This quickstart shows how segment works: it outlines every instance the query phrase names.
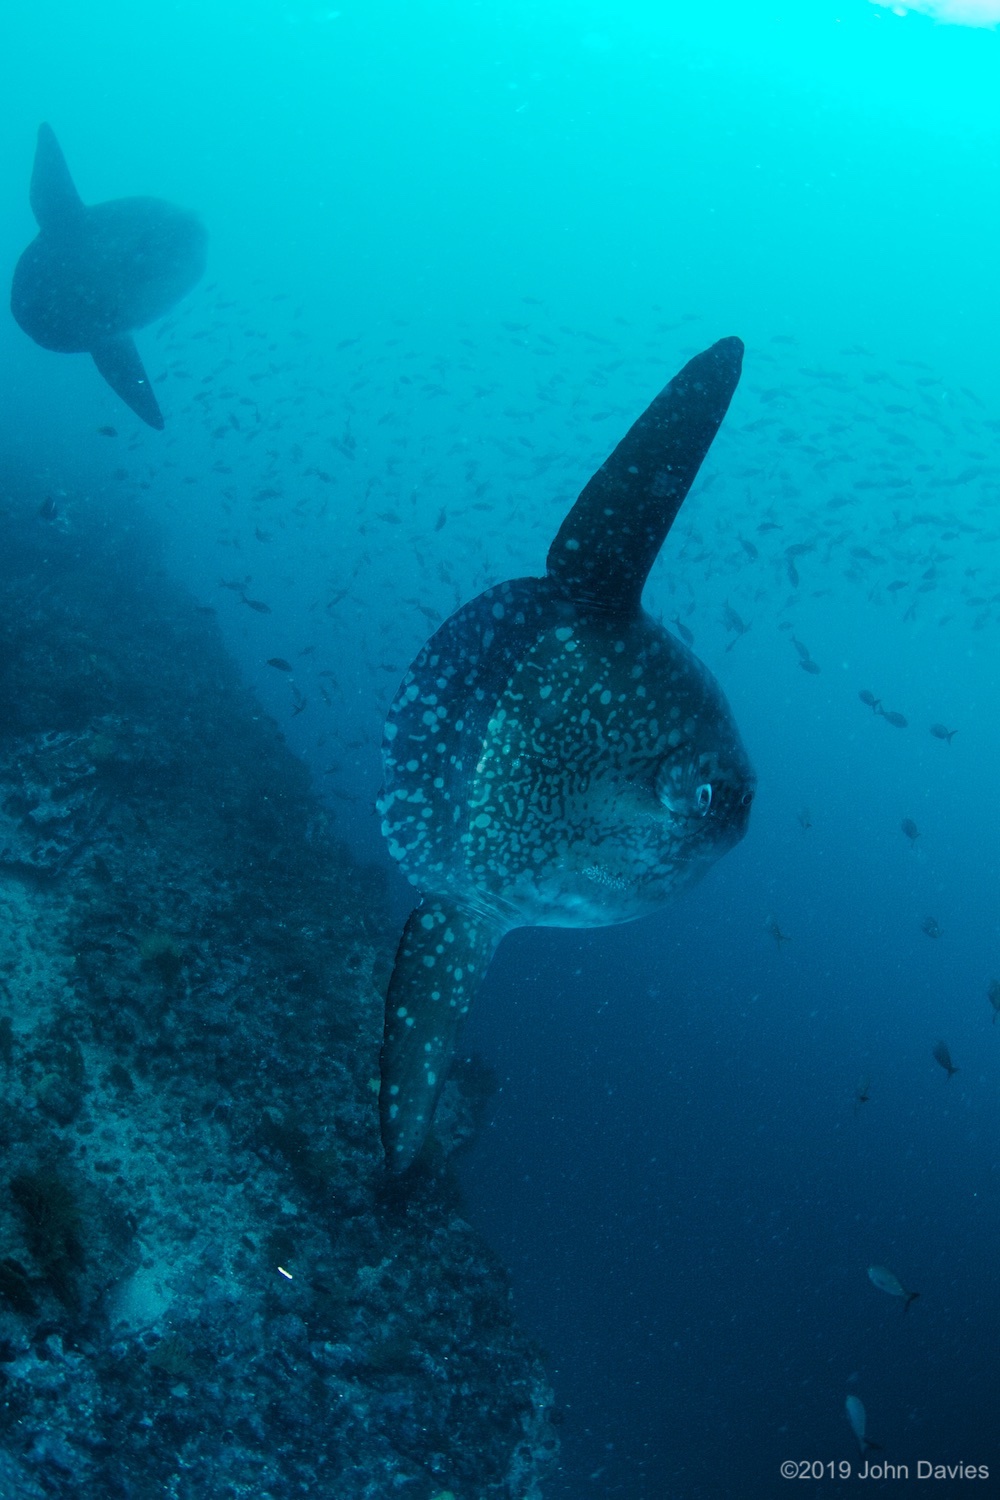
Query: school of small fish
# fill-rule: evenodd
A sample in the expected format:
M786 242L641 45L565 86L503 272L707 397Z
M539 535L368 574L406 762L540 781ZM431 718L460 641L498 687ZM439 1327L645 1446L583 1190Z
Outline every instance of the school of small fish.
M261 664L287 683L286 714L311 726L299 742L312 761L321 756L330 795L357 804L359 773L375 776L382 715L419 640L470 595L539 563L559 515L636 410L636 392L648 391L651 369L666 370L695 317L589 329L558 324L541 302L526 296L522 318L479 329L428 330L403 317L324 345L293 298L259 291L241 301L215 285L195 295L152 335L161 356L150 372L184 438L96 427L104 454L126 450L110 477L145 491L152 506L175 511L178 491L199 497L198 514L185 507L183 525L204 558L204 606L242 615ZM660 562L652 575L660 611L685 643L713 637L718 652L746 651L765 630L787 638L789 669L827 682L829 646L814 653L798 621L844 583L900 624L945 629L959 619L975 632L1000 625L1000 570L986 559L971 567L962 546L973 536L996 542L998 477L993 451L1000 428L977 395L913 359L886 365L857 345L822 367L802 362L794 338L778 335L749 354L744 405L719 440L739 484L706 522L695 503L678 522L671 570ZM920 700L889 680L873 688L839 684L845 735L854 733L858 702L885 726L929 737L957 757L957 704ZM884 1266L871 1265L868 1280L908 1311L917 1296ZM849 1394L845 1411L862 1455L873 1448L861 1399ZM918 860L929 842L911 816L886 813ZM948 940L936 917L913 915L914 925L931 940ZM944 1040L930 1053L950 1081L958 1071ZM779 952L793 940L772 915L762 924ZM503 362L520 373L520 389L487 373ZM867 1074L854 1092L856 1114L874 1097ZM986 990L994 1023L1000 1013L1000 978ZM394 616L368 610L372 596L395 600ZM61 506L47 498L39 518L55 523ZM854 460L859 429L868 441L864 464ZM804 807L797 815L803 835L813 828L813 815ZM367 681L365 708L359 707L358 678Z

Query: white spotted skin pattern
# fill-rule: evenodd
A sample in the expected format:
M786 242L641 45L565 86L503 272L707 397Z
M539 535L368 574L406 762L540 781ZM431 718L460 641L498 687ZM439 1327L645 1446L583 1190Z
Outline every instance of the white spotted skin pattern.
M419 656L391 708L384 751L383 831L409 880L424 892L442 892L490 915L504 929L525 925L588 927L629 921L653 911L698 877L745 833L754 776L722 691L694 654L642 611L628 620L579 609L544 580L520 580L490 590L447 622ZM710 785L710 806L698 807L696 791Z
M393 1171L408 1167L423 1142L453 1054L455 1038L495 948L499 936L491 924L482 922L474 911L431 897L411 914L401 939L387 996L381 1067L380 1111L382 1135Z

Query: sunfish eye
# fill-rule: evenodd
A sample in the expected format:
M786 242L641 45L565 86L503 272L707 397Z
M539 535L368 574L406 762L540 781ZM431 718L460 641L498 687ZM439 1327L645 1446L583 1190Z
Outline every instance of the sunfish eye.
M712 783L702 783L695 789L695 806L700 815L705 816L711 807L713 792Z

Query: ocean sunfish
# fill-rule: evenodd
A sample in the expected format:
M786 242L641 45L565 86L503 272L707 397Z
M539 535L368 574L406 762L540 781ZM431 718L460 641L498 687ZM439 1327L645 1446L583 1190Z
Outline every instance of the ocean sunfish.
M10 306L16 322L40 347L62 353L90 353L101 375L125 403L148 425L162 430L164 420L130 332L163 316L203 276L207 235L196 216L155 198L133 197L86 206L79 197L53 130L45 123L40 127L30 189L30 203L40 231L18 260L13 279Z
M384 781L378 807L391 854L422 895L403 931L387 993L380 1090L381 1135L390 1169L404 1171L422 1148L452 1056L456 1034L502 935L519 926L593 927L630 921L657 910L740 840L746 829L756 781L729 708L717 683L691 650L643 610L640 600L647 575L724 417L739 378L744 346L730 337L691 360L652 403L583 490L550 546L545 577L517 579L490 588L445 621L417 656L389 708L383 742Z

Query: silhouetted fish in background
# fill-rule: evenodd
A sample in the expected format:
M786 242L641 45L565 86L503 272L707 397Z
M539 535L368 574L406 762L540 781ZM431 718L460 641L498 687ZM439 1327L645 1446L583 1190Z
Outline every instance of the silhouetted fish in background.
M159 430L165 423L130 332L162 316L199 281L205 267L206 233L195 216L155 198L133 197L85 207L78 194L52 129L45 123L40 126L29 199L41 232L22 254L14 271L10 306L16 322L41 347L58 352L89 352L106 382L145 423Z
M874 1286L887 1294L903 1300L903 1313L908 1312L911 1303L920 1296L919 1292L906 1290L893 1273L883 1266L871 1265L868 1269L868 1277Z
M992 1018L994 1025L1000 1012L1000 980L992 979L989 985L987 993L988 997L994 1012Z
M936 1043L932 1051L933 1057L946 1072L949 1080L959 1070L952 1062L948 1045L943 1040Z
M738 640L750 630L751 624L744 621L727 600L724 605L721 623L727 631L734 633L734 638L726 648L727 651L731 650Z
M774 939L780 952L782 944L791 940L789 936L783 933L777 921L772 917L768 917L764 925L764 930Z
M453 1053L458 1028L503 934L522 925L589 927L625 922L657 910L743 837L754 793L753 773L721 689L688 647L642 610L641 597L647 576L726 412L740 375L743 344L731 337L692 359L650 406L583 490L550 547L545 578L516 579L489 589L444 622L410 667L389 710L383 741L384 783L378 806L390 852L423 897L404 928L387 994L380 1095L382 1139L390 1169L406 1170L423 1145Z
M809 648L792 636L791 642L798 654L801 668L812 675L819 675L821 668L812 658Z
M880 1446L866 1436L867 1419L865 1408L860 1398L850 1394L845 1400L845 1411L852 1430L859 1445L860 1452L864 1455L873 1450L878 1450Z

